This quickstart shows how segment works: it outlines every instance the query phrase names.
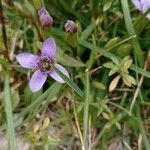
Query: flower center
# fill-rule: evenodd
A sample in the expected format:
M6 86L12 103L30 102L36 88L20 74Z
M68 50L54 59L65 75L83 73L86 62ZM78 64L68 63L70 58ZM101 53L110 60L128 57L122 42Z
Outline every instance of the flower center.
M39 63L39 66L40 70L44 72L51 71L51 70L53 66L53 62L50 60L46 58L42 59L41 59Z

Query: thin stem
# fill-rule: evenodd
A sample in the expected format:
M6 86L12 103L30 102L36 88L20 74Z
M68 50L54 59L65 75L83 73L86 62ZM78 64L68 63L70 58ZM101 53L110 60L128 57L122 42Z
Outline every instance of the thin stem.
M130 116L132 112L132 110L133 108L137 98L140 92L141 87L144 79L144 76L142 75L138 83L137 88L134 95L130 108ZM147 65L147 61L146 59L144 67L144 71L146 71Z
M80 140L82 147L83 150L84 150L84 144L83 139L83 135L82 135L79 123L76 109L74 99L72 101L73 105L74 115L76 124L77 130Z

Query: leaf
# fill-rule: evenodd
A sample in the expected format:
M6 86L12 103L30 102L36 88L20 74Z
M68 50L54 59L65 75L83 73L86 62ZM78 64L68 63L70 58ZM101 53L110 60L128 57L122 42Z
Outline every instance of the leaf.
M119 75L115 77L111 82L109 86L109 92L112 92L116 87L117 86L120 79L120 75Z
M67 66L76 67L83 67L86 65L84 64L80 61L79 61L72 57L66 54L58 54L57 59L60 63L61 61L61 64L63 64Z
M103 9L104 12L108 10L108 8L109 10L111 6L113 2L114 1L107 1L104 6Z
M136 85L136 81L135 80L132 76L128 75L128 79L131 84Z
M91 82L93 83L91 84L95 87L94 88L98 89L102 89L102 90L106 89L105 85L95 80Z
M107 113L103 112L102 115L104 119L109 120L111 119L110 115Z
M124 64L124 68L126 69L130 68L130 67L132 64L133 60L131 59L127 60Z
M114 37L116 38L111 39L105 44L104 48L106 49L112 47L118 42L119 38L118 37Z
M15 1L13 2L15 3L13 3L15 7L15 8L21 15L26 16L30 16L30 12L26 10L28 9L26 8L24 8L21 2Z
M20 98L18 90L16 90L13 88L11 88L11 91L12 103L13 110L17 107L20 101Z
M122 78L124 83L129 87L131 87L131 84L126 77L124 77Z
M111 57L112 61L116 64L114 65L119 65L120 61L119 63L119 60L114 57Z
M109 63L105 63L103 66L107 68L110 68L111 69L115 67L115 65L111 62L107 62Z
M78 67L84 67L85 65L85 64L78 60L77 60L74 58L66 54L65 55L63 51L59 46L58 48L58 52L56 57L58 57L55 59L58 59L56 60L62 64L67 65L65 66Z
M84 94L81 90L71 79L67 77L60 71L55 67L54 69L60 76L72 89L81 97L85 96L84 95Z
M92 23L82 32L80 39L83 40L87 39L91 34L93 32L95 25L96 24Z
M28 84L24 90L24 95L25 105L28 106L29 105L35 100L39 97L40 97L41 94L42 96L42 89L36 92L32 93L32 92L29 87Z
M128 1L129 0L121 0L121 3L124 16L125 22L126 27L129 35L132 36L136 35L135 30L134 32L134 28L133 26L131 17L130 12ZM142 51L138 40L137 37L132 40L132 45L134 49L134 57L136 58L139 65L141 68L144 64L144 56Z
M49 98L50 99L56 95L59 91L60 90L62 85L57 82L53 83L55 84L52 84L50 88L49 88L42 94L27 107L20 112L19 117L23 116L30 112L31 110L35 109L41 105L44 99L45 100L48 96Z
M127 74L123 74L123 80L124 82L127 86L131 87L132 83L134 85L136 85L136 83L135 79L131 76Z
M116 73L117 71L117 67L116 69L112 68L114 69L110 70L109 75L110 76Z
M120 46L116 51L115 53L120 57L122 58L128 55L130 55L131 49L131 47L132 49L131 44L124 44L120 45Z
M33 17L36 17L36 11L32 5L28 0L25 0L24 3L23 7L24 7L31 13Z
M5 112L7 123L7 135L8 133L9 142L11 149L12 149L16 150L17 148L16 138L14 126L13 117L13 113L11 101L10 90L9 79L10 81L8 72L4 72L4 102Z

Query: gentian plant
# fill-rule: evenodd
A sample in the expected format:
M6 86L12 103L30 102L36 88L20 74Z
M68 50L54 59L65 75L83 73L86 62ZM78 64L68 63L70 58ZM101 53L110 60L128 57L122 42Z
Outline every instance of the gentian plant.
M132 0L133 3L137 8L138 9L143 13L146 13L150 8L150 0ZM150 13L148 13L147 18L150 19Z
M56 50L57 50L55 41L53 38L49 38L43 42L41 50L41 55L35 55L28 53L21 53L16 56L16 58L19 64L23 67L30 69L34 69L35 71L32 76L29 83L29 86L32 92L35 92L41 89L46 80L48 76L50 76L57 81L61 83L65 83L65 81L55 72L54 67L55 67L60 70L63 74L69 78L69 74L67 70L63 67L55 62Z

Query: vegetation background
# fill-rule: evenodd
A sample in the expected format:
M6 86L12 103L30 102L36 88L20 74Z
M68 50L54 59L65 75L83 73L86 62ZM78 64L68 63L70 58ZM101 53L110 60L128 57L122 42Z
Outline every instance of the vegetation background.
M62 150L99 150L150 150L150 99L150 56L148 52L150 48L150 21L139 11L134 6L130 0L71 0L5 0L0 0L0 78L0 149L21 150L29 149ZM66 78L63 74L59 73L66 82L66 84L60 84L49 78L41 91L33 93L29 89L28 84L32 71L20 67L17 63L15 56L21 52L27 52L35 54L40 53L41 42L48 37L52 37L56 40L57 46L57 62L65 66L70 73L71 79ZM37 12L40 7L45 7L54 20L52 27L48 29L42 28L39 23ZM64 25L67 20L72 20L76 23L77 31L76 35L65 33Z

